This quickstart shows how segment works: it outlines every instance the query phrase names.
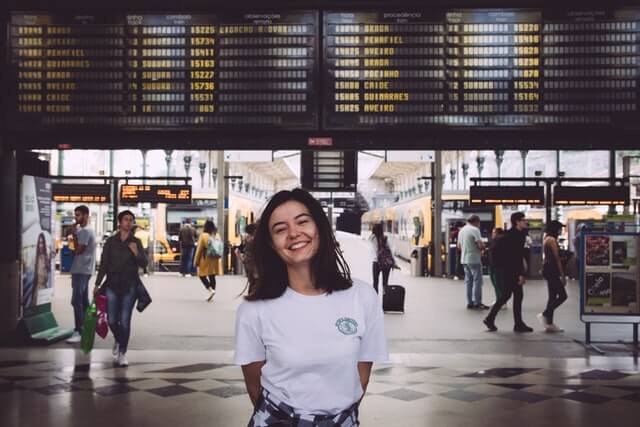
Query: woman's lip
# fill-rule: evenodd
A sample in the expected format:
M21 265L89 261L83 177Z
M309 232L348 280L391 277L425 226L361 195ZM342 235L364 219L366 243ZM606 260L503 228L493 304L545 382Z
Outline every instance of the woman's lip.
M302 242L297 242L294 244L289 246L288 249L291 250L295 250L303 248L307 246L310 242L308 241L304 241ZM302 245L294 249L293 247L297 245Z

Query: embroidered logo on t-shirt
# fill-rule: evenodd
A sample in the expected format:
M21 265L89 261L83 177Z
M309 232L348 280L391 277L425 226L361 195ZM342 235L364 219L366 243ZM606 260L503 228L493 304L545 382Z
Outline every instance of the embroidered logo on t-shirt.
M358 325L354 319L346 317L342 317L336 321L336 327L342 334L347 335L352 335L356 334Z

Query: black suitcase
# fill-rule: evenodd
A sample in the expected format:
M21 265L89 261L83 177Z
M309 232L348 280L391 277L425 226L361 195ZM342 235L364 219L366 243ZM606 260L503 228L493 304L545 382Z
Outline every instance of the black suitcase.
M383 312L400 312L404 313L405 289L403 286L397 285L389 285L384 289L383 298Z

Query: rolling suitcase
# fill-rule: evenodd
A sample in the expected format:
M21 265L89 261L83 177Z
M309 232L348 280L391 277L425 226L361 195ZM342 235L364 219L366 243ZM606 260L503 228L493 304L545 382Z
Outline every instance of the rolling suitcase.
M403 286L397 285L389 285L384 289L383 298L383 312L400 312L404 313L405 289Z

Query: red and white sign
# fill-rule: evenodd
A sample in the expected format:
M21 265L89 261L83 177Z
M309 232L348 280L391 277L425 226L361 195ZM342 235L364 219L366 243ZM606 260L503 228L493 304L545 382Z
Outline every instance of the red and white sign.
M308 138L308 146L332 146L333 144L332 138L328 137L319 137L315 138L311 137L312 138Z

